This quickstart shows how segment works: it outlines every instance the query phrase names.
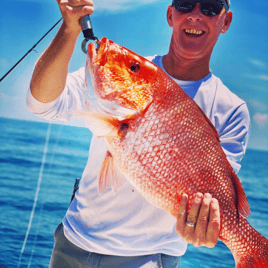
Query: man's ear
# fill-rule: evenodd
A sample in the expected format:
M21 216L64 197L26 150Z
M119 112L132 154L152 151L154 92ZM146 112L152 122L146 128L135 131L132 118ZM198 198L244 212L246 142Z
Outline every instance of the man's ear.
M228 11L226 14L224 21L223 28L222 26L221 33L225 33L229 28L231 24L233 15L232 12L233 11Z
M173 14L172 13L173 10L171 9L173 9L171 5L169 5L167 11L167 21L169 26L172 27L173 27L173 23L172 18Z

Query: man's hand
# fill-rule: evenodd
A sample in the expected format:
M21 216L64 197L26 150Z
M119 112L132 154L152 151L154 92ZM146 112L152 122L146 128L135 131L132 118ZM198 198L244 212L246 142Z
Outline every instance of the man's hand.
M50 45L38 60L32 78L30 87L33 97L37 100L44 103L52 102L60 96L65 87L69 63L73 53L78 37L82 30L80 19L87 15L93 14L93 0L56 0L59 6L63 17L63 23L60 29Z
M77 34L77 35L81 32L81 28L80 19L87 15L91 15L94 11L93 6L93 1L91 0L55 0L57 1L63 17L64 22L68 30Z
M178 234L187 242L192 244L197 247L201 246L212 247L216 245L219 234L220 228L220 216L219 205L217 199L212 198L211 194L207 193L203 196L203 193L197 193L192 205L187 216L187 212L188 196L184 193L181 201L177 221L176 229Z

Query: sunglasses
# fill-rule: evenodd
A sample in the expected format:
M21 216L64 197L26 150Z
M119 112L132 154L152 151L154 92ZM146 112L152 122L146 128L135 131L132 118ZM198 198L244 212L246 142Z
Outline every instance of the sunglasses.
M217 0L203 0L205 1L199 0L173 0L172 2L172 6L174 6L176 10L182 13L188 13L192 11L193 11L196 6L197 3L200 3L200 10L204 15L209 16L215 16L220 14L224 6L227 12L229 9L229 5L225 2L227 1Z

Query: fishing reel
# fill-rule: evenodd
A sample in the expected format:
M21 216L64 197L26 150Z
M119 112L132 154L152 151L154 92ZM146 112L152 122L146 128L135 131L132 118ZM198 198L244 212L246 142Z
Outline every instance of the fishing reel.
M86 55L87 53L87 49L86 45L89 40L92 40L96 42L99 47L100 42L98 38L94 36L93 30L89 14L81 19L82 29L83 34L85 39L83 41L81 46L82 50Z

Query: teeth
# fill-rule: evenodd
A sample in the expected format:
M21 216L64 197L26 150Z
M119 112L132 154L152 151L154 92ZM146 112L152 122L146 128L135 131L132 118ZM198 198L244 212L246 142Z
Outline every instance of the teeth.
M190 29L185 29L185 32L191 34L201 35L203 32L202 30Z

